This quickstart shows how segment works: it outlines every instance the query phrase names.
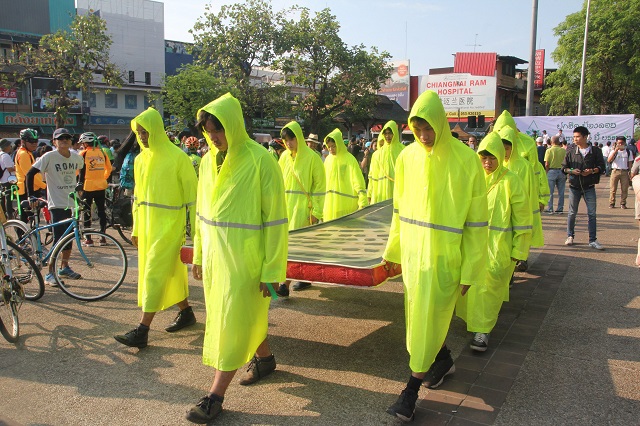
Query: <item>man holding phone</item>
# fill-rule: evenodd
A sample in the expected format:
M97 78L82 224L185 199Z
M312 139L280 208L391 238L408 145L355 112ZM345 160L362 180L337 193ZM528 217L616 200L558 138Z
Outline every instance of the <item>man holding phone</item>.
M567 224L567 238L564 245L570 246L574 244L574 232L576 217L580 199L584 198L587 208L588 218L589 246L598 250L604 250L603 246L596 239L596 198L595 185L599 183L600 175L605 171L605 165L601 150L597 146L588 144L587 139L589 132L586 127L579 126L574 129L573 136L574 147L568 148L562 166L562 172L569 176L569 210Z

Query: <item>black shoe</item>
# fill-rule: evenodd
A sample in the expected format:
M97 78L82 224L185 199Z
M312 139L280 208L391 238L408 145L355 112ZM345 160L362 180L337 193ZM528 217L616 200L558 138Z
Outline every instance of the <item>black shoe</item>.
M435 389L443 383L444 377L455 372L455 366L449 350L445 346L440 351L436 357L436 359L427 372L423 381L423 386L424 386L430 389Z
M127 346L132 347L136 347L141 349L147 346L148 342L148 327L145 331L137 327L123 335L118 335L114 336L115 340Z
M554 212L557 214L561 214L563 213L563 209L559 209Z
M251 360L245 373L240 378L239 384L244 386L252 384L272 373L276 368L275 356L271 355L270 357L262 358L255 356Z
M196 319L191 307L188 307L180 311L172 323L164 329L168 332L174 332L189 326L196 324Z
M206 396L200 399L196 405L187 412L185 418L191 422L201 424L207 424L216 418L222 411L222 401L217 396L213 395L214 396Z
M518 261L516 264L516 270L523 272L527 270L528 268L528 262L525 260L521 260L523 261Z
M309 282L296 282L292 287L293 290L296 291L302 290L307 288L311 286L311 283Z
M290 297L289 296L289 290L285 283L281 283L276 291L279 297L284 298Z
M416 402L418 398L418 393L411 389L405 388L400 395L397 401L386 410L386 412L392 415L397 417L406 422L409 422L413 420L414 416Z
M609 207L611 209L615 208L615 204L610 204Z

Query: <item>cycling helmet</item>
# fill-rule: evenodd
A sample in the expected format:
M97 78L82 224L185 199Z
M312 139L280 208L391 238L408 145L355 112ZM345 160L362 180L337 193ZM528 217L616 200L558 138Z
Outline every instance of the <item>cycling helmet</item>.
M80 135L79 142L82 143L86 143L95 146L97 145L99 140L95 133L89 132L87 132Z
M35 129L27 128L20 131L20 139L26 141L34 142L38 140L38 133Z
M193 136L186 138L185 144L188 149L191 149L196 150L199 146L199 142L197 138Z
M102 144L110 142L108 136L104 135L100 135L99 137L98 135L98 139Z

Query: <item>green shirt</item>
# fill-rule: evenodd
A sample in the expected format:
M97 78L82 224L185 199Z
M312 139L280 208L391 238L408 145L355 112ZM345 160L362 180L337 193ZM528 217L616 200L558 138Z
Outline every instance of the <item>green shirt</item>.
M565 159L566 150L562 148L557 146L553 146L553 147L549 149L545 152L544 161L548 165L549 169L557 169L561 168L564 157Z

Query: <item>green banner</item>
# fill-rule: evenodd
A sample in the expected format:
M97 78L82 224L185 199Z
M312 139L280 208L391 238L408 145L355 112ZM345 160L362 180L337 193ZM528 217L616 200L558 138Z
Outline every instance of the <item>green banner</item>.
M51 113L0 113L0 125L32 127L43 126L48 126L55 127L55 116ZM67 126L76 126L76 115L71 115L67 117L65 124Z

